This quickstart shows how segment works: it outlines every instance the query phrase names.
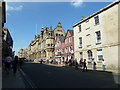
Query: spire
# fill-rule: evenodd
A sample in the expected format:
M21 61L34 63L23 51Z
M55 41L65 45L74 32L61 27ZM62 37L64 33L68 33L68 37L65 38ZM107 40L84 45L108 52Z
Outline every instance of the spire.
M52 31L52 26L50 26L50 30Z
M35 34L34 39L36 39L37 35L36 36Z
M57 28L58 27L62 27L61 22L58 22Z

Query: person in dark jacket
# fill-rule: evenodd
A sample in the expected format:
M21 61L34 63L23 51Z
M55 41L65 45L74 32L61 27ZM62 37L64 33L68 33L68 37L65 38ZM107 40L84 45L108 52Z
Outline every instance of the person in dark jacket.
M14 60L12 64L13 66L12 65L13 71L13 73L16 74L17 70L18 60L18 56L15 56Z
M87 64L86 66L87 62L86 64L86 59L84 59L83 66L83 71L85 71L85 68L87 72Z

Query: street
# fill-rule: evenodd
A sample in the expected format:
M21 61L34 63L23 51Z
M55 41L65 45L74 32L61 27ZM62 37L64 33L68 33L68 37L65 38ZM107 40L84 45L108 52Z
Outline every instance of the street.
M112 73L102 72L96 72L98 71L94 72L92 71L84 72L81 70L80 69L78 70L65 67L59 67L51 66L43 64L33 63L25 63L22 68L23 71L26 75L32 82L33 84L34 82L35 87L40 88L117 88L118 86L115 82L115 80Z

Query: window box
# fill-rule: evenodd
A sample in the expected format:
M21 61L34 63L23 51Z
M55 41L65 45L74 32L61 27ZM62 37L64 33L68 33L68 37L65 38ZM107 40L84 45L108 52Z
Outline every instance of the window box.
M97 45L101 44L101 42L96 42L96 46Z

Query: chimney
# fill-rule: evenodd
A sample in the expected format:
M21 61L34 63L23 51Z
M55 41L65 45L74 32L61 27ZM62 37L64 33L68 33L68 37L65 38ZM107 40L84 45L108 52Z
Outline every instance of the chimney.
M84 20L85 18L83 15L81 20Z
M37 35L36 34L34 38L36 39Z

